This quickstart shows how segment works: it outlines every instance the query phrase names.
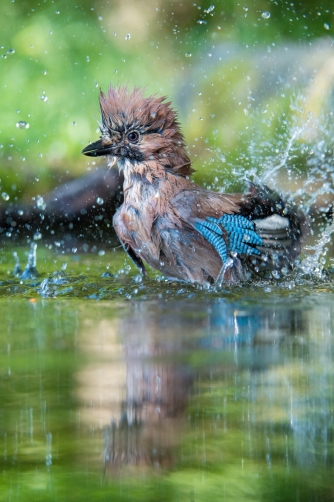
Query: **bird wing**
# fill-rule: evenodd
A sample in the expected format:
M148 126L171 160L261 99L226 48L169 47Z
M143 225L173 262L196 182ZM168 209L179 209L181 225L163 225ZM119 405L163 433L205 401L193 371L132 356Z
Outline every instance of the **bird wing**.
M229 256L233 258L238 255L244 258L256 258L266 264L266 268L276 268L284 263L289 262L299 254L301 237L301 217L292 205L283 200L278 194L264 186L257 186L252 184L247 194L221 194L200 189L188 190L180 193L173 199L173 207L177 211L178 216L194 227L215 249L224 264Z
M247 195L241 208L241 214L254 222L256 232L262 240L262 245L256 247L264 256L268 258L268 265L270 264L277 268L285 264L290 264L300 253L301 249L301 245L308 231L308 224L304 214L292 203L283 198L276 192L263 185L263 186L251 184Z

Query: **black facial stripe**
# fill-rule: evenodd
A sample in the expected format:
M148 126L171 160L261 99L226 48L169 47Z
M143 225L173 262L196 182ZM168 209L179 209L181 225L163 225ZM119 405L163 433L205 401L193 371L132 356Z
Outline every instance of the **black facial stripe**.
M144 156L140 151L136 149L132 149L131 152L132 155L133 153L133 157L129 156L130 159L133 158L137 161L140 162L144 161L145 157Z
M137 149L133 148L124 148L125 152L120 152L116 150L117 151L112 152L114 155L129 159L130 160L134 160L138 162L143 162L145 159L144 155Z

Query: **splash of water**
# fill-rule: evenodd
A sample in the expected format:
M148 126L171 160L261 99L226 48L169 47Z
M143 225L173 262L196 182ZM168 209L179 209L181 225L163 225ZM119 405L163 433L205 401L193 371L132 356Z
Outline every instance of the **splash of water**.
M30 279L38 277L38 274L36 266L37 262L37 258L36 254L37 248L37 244L35 243L31 243L31 246L28 254L28 258L26 267L21 276L21 279ZM17 268L17 264L19 265L18 261L17 259L16 266Z
M306 97L301 94L293 98L290 107L292 112L289 118L284 115L281 120L285 123L284 132L270 143L262 141L258 136L249 146L249 150L254 167L252 171L255 176L280 192L287 194L288 198L296 203L307 216L310 227L310 238L306 241L303 251L303 257L298 269L301 276L309 275L317 279L322 278L326 270L326 259L334 230L334 224L331 220L331 211L334 201L334 131L332 107L330 103L323 107L323 111L316 116L309 113L305 121Z
M332 222L324 231L313 246L306 246L305 250L307 254L300 264L300 269L303 274L308 275L312 275L318 278L322 278L325 269L325 265L326 261L325 256L328 250L327 246L331 241L331 237L334 232L334 222Z
M306 123L301 126L296 128L292 133L289 139L286 147L281 156L281 161L275 166L271 167L272 163L268 164L269 170L263 174L262 179L265 183L270 177L273 181L273 175L279 171L283 167L287 167L287 163L290 156L291 151L296 142L298 138L300 138L307 128L311 117Z

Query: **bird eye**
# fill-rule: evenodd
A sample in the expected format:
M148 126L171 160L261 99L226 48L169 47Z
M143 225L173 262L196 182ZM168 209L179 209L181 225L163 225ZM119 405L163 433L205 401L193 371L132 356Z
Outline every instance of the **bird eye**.
M139 133L137 131L133 131L129 133L128 132L127 138L130 143L137 143L139 140Z

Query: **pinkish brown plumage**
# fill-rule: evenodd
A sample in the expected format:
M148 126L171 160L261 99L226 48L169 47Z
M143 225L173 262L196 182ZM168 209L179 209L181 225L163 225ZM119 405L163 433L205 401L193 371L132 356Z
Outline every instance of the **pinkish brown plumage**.
M206 190L194 184L189 178L193 172L176 114L164 97L153 96L145 98L142 90L136 88L130 93L126 87L114 89L110 87L107 96L100 94L101 122L101 138L84 149L83 153L90 156L107 155L111 164L117 161L124 174L124 202L115 215L113 221L116 232L122 244L141 271L145 274L144 261L168 277L201 284L245 279L252 268L265 270L290 265L292 259L300 253L300 217L294 209L268 188L252 186L247 194L222 194Z

